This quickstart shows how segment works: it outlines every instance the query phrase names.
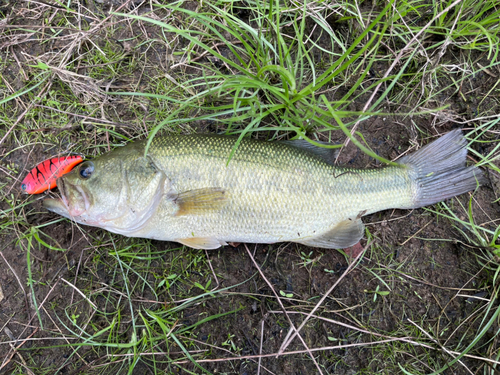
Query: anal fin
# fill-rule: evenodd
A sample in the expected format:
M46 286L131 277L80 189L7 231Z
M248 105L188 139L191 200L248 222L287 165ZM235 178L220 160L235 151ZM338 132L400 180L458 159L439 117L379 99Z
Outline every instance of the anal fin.
M336 225L330 230L315 237L312 237L304 240L294 241L308 246L333 249L338 249L350 247L357 243L364 235L364 225L358 217L354 219L348 219L341 222Z
M216 249L224 245L228 244L213 237L190 237L192 238L177 239L176 241L186 246L197 249Z

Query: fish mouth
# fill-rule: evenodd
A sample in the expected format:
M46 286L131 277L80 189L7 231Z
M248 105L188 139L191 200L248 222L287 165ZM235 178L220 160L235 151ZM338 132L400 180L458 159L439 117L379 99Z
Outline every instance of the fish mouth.
M43 207L50 211L51 211L65 217L70 218L69 211L66 205L62 199L48 198L43 201Z
M61 198L51 198L43 200L43 207L51 211L68 218L74 218L80 216L88 210L90 206L90 203L86 193L80 186L70 184L62 178L57 179L57 185L60 192Z

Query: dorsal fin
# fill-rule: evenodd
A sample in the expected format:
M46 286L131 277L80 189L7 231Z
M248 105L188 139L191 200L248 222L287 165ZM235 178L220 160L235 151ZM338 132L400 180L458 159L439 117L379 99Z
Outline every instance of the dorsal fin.
M328 142L318 141L314 142L327 146L331 146L328 148L319 147L303 139L298 139L296 140L292 140L280 141L279 143L285 144L289 146L301 149L313 154L321 158L330 164L334 164L336 158L338 155L339 151L338 147L334 149L330 147L334 145Z

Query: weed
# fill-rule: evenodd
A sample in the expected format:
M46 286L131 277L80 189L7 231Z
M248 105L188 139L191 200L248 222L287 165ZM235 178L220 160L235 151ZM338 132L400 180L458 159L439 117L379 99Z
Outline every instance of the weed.
M12 373L207 373L377 373L491 373L498 368L498 293L499 255L498 187L500 179L498 129L499 11L495 0L358 2L227 0L183 1L114 5L109 2L25 3L2 8L4 32L0 39L0 252L3 272L0 279L4 293L0 369ZM131 239L88 227L81 227L42 211L38 197L21 196L18 186L27 171L50 156L78 153L91 158L137 139L172 133L215 132L276 141L301 138L319 147L341 148L339 159L360 166L390 162L430 141L430 137L450 130L453 124L468 129L470 160L488 171L494 192L483 187L468 197L460 197L423 210L387 212L371 215L366 253L355 261L334 251L317 252L298 245L293 262L289 246L257 246L247 253L242 247L206 252L143 239Z

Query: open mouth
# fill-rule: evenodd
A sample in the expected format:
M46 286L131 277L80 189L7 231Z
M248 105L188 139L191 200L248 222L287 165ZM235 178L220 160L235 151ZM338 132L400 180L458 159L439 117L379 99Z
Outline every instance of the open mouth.
M81 187L72 185L66 182L62 177L57 180L57 185L59 189L61 197L60 199L54 198L45 199L43 202L43 206L48 210L69 218L73 218L79 216L89 209L90 203L87 196Z
M57 186L58 186L61 197L61 200L68 212L69 212L69 207L67 197L67 193L65 189L67 188L67 185L62 178L59 178L57 182Z

